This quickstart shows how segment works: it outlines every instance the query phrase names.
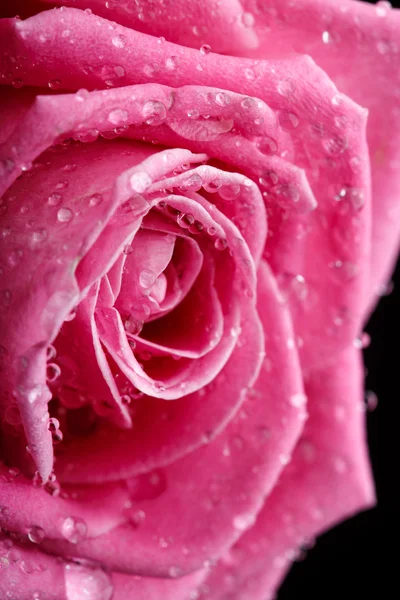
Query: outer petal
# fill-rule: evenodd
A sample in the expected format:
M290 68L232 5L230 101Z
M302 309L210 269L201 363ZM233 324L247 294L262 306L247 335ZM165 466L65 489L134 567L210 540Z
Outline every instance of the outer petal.
M206 582L209 592L204 597L211 600L234 600L239 592L242 600L257 600L272 598L283 577L302 545L342 519L374 504L374 491L365 442L364 415L361 409L363 384L363 371L361 357L356 349L352 348L343 352L336 364L309 374L306 383L306 390L309 400L309 419L294 452L292 460L286 468L274 490L268 498L254 525L220 561Z
M45 164L39 163L33 171L18 181L3 199L5 211L1 218L2 234L2 258L4 262L2 281L1 339L3 348L2 359L7 370L7 377L2 379L2 404L11 404L14 390L32 455L44 479L48 477L52 467L52 446L50 433L47 429L47 403L51 396L45 382L46 366L46 348L53 340L67 315L79 300L79 291L74 274L77 263L94 242L120 200L118 194L110 194L108 201L92 206L85 190L75 188L76 181L64 192L66 172L56 168L48 175ZM89 181L95 170L86 174ZM56 191L59 183L64 194ZM63 194L68 203L61 205ZM96 176L96 185L101 183Z
M193 1L188 3L183 0L166 0L156 5L149 2L140 4L132 3L125 4L118 2L110 2L106 4L101 0L40 0L43 4L43 9L49 6L68 6L84 9L90 9L96 14L136 30L155 36L163 36L170 41L186 46L198 48L205 43L211 45L214 52L240 54L258 46L258 41L253 29L243 16L243 9L240 0L209 0L205 2ZM123 46L123 40L116 40L116 45Z
M170 578L166 579L135 576L116 573L113 574L114 592L112 600L128 600L132 599L139 600L170 600L189 600L191 591L200 584L206 575L206 570L204 569L176 579L176 573L172 568Z
M254 0L243 0L242 5L255 16L257 32L262 43L256 53L257 57L268 57L287 54L291 51L310 54L313 58L329 75L341 91L369 110L367 133L371 162L372 184L372 244L369 292L366 298L366 308L371 309L390 275L398 253L400 226L399 202L400 188L399 166L400 162L400 119L399 100L400 78L400 58L398 44L400 25L400 10L390 9L389 4L379 3L376 7L366 3L346 0L302 0L293 4L287 0L271 0L263 4ZM336 102L342 101L339 95Z

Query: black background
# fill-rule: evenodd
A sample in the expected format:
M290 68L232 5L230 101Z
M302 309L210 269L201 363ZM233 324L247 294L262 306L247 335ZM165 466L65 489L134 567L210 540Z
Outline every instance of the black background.
M379 400L376 410L367 414L368 439L378 501L376 508L362 513L345 522L318 538L315 547L309 551L305 560L294 564L278 594L278 600L384 600L400 598L399 565L395 566L395 561L399 562L400 554L397 533L400 529L400 510L398 433L400 389L400 354L399 350L400 332L400 259L393 277L394 289L389 295L382 298L366 329L371 337L371 344L364 352L365 365L367 370L366 389L375 391ZM392 6L400 7L400 0L397 0Z

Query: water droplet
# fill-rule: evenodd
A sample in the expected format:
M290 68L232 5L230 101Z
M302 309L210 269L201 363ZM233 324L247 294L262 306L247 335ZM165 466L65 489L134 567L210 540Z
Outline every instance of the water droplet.
M189 226L189 232L194 235L200 234L204 229L204 225L199 221L195 220L194 223Z
M290 463L291 457L288 455L284 454L280 454L279 457L279 461L280 461L282 465L286 465Z
M332 270L332 274L336 280L341 281L348 282L357 277L359 273L359 269L358 265L350 261L342 260L335 260L337 261L330 262L328 266Z
M87 527L85 522L82 518L70 516L65 519L62 524L61 531L64 538L72 544L76 544L84 539L86 535L87 531Z
M16 79L12 80L11 84L14 88L19 89L23 86L23 80L19 79Z
M151 287L154 283L156 279L156 274L152 271L148 269L144 269L140 272L139 279L139 283L142 288L147 289L151 288Z
M60 425L59 420L55 418L51 418L48 420L48 424L47 427L49 431L54 432L58 430Z
M28 537L31 542L36 544L40 544L43 540L45 536L45 532L44 531L41 527L35 525L31 527L30 528L28 532Z
M98 205L102 203L103 199L103 196L97 192L89 197L89 206L92 207L98 206Z
M272 138L268 136L265 136L261 138L261 139L257 144L257 148L264 154L268 155L275 154L277 151L278 147L276 141Z
M92 564L89 569L86 565L82 565L71 563L65 564L65 579L66 597L70 599L79 597L82 600L111 600L114 589L110 576L100 568L95 568Z
M215 248L220 251L221 251L225 250L228 246L228 242L227 242L226 238L217 238L214 243Z
M190 108L187 112L187 116L191 119L195 120L199 118L200 114L199 110L195 108L191 109Z
M378 17L382 17L380 18L386 17L389 12L392 8L392 7L391 3L385 0L381 0L376 3L375 7L375 11Z
M48 204L52 206L57 206L61 203L63 198L61 194L59 193L52 193L48 198Z
M129 114L126 110L120 109L114 109L109 113L108 117L108 121L115 125L120 125L124 123L128 120Z
M75 171L77 167L77 164L71 163L70 164L66 164L63 168L64 171L71 172Z
M299 393L292 395L289 399L290 404L294 407L299 408L304 406L307 402L307 396L302 393Z
M211 46L207 44L203 44L200 48L200 52L202 55L206 55L210 54L211 50Z
M47 348L46 353L46 360L50 360L54 359L57 353L57 352L54 346L50 344Z
M172 56L168 58L167 58L165 62L165 65L167 69L171 71L176 69L179 63L179 58L176 56Z
M331 36L329 32L328 31L324 31L322 34L322 40L324 44L329 44L331 40Z
M59 209L57 213L57 217L58 221L62 223L66 223L71 221L73 217L73 213L72 210L66 207L64 207Z
M163 122L167 115L167 110L165 106L162 102L156 101L149 101L144 104L142 113L146 124L149 125L156 126Z
M195 220L194 216L189 213L181 213L177 218L177 222L179 226L185 229L187 229L192 225L194 224Z
M136 172L130 177L129 182L130 180L130 185L133 191L140 193L144 192L152 183L152 180L150 176L147 172Z
M300 199L300 193L298 188L294 184L288 183L283 184L279 184L273 187L271 191L276 195L276 200L279 205L280 206L285 209L290 209L293 203L298 203Z
M216 228L213 226L209 226L207 229L207 233L211 236L215 235L216 231Z
M23 560L18 563L19 568L26 574L30 574L34 573L37 569L36 565L33 561L27 560Z
M129 518L130 519L130 523L136 528L140 526L145 520L146 517L146 513L142 510L138 510L131 514Z
M325 138L322 142L323 146L328 153L333 156L338 156L346 150L348 146L348 142L347 138L344 138L339 136L335 136L330 138Z
M219 106L226 106L230 104L231 100L229 95L223 92L219 92L216 94L215 101Z
M367 411L371 412L375 410L377 408L378 402L378 398L376 394L376 393L371 390L367 390L366 395L365 402Z
M226 185L222 186L219 192L220 195L224 200L231 201L233 200L240 194L241 188L239 184L234 184L232 185Z
M53 90L58 89L61 87L61 81L57 79L55 79L48 82L48 87Z
M256 520L256 516L254 514L247 512L236 515L233 520L233 524L234 528L240 531L244 531L251 527L254 524Z
M290 131L298 127L299 123L299 119L297 115L293 112L284 110L279 112L279 122L282 128L287 131Z
M48 233L46 229L45 228L41 228L33 232L32 237L33 242L38 243L43 241L47 239L48 235Z
M112 43L115 47L120 48L124 48L126 44L127 39L126 36L122 35L119 35L113 38L112 39Z
M245 78L250 81L254 80L255 78L255 74L253 70L254 69L249 68L245 68L244 71Z
M179 567L175 566L171 566L168 571L168 573L171 578L175 578L179 577L182 573L182 571Z
M124 327L127 332L132 334L133 335L139 335L143 327L144 323L144 321L136 318L131 315L130 315L128 319L124 321Z
M55 363L48 363L46 370L46 380L51 383L55 381L60 375L61 374L61 370L59 366Z
M255 19L253 15L249 12L244 12L239 16L240 22L244 27L248 28L253 26L255 22Z
M277 87L278 91L281 95L286 97L290 96L295 92L296 88L296 84L294 80L290 79L284 79L279 82Z
M336 201L342 203L351 208L354 212L358 212L364 207L365 203L365 199L363 190L359 188L349 187L343 187L335 198Z
M203 183L204 190L209 193L216 193L220 189L222 185L222 181L218 179L216 179L211 181Z

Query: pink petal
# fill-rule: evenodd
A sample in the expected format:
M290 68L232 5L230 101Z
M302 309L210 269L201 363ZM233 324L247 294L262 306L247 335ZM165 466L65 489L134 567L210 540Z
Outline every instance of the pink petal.
M3 308L1 315L2 346L6 348L9 377L2 380L3 392L6 396L16 389L18 393L17 399L31 453L43 478L47 479L52 467L52 451L51 436L47 428L47 403L51 395L45 383L46 365L46 348L53 340L67 315L79 300L79 292L73 272L78 258L84 254L99 234L104 223L108 220L118 201L116 196L94 206L89 203L90 194L86 194L71 174L63 170L67 153L52 154L52 170L48 173L45 163L38 162L33 170L14 183L3 199L8 210L2 217L2 228L10 234L2 237L2 254L7 262L3 275ZM86 172L87 181L95 177L96 169ZM74 154L74 160L84 162L87 157Z
M2 552L2 567L0 579L0 593L2 598L18 598L18 600L30 600L34 597L34 593L40 594L39 598L45 600L70 600L66 595L64 575L65 563L57 561L55 557L44 554L37 548L24 546L3 535L0 544Z
M161 598L164 600L188 600L190 592L200 584L205 576L205 570L197 571L183 577L179 576L179 571L172 566L170 570L170 577L177 577L177 579L169 578L168 579L134 576L117 573L113 573L114 593L112 600L124 600L132 598L136 598L142 600L158 600Z
M372 244L370 281L366 305L371 309L391 273L398 253L399 239L399 224L398 199L400 192L400 180L398 173L400 154L399 134L400 126L399 98L398 93L400 80L398 54L398 40L400 25L400 11L384 5L373 6L364 2L313 0L302 0L294 5L288 1L274 0L268 3L268 11L251 0L244 0L243 5L256 17L256 30L262 42L256 53L257 57L269 57L292 51L310 54L317 64L321 66L337 85L339 90L369 110L367 137L371 163L372 185ZM360 163L354 162L354 169L360 169ZM342 101L339 94L337 102Z
M213 600L234 600L239 592L244 599L271 598L301 546L329 527L363 509L373 506L375 500L372 480L366 448L364 414L361 409L363 390L363 370L361 357L355 348L343 352L338 360L329 367L310 373L306 381L309 415L303 434L296 447L291 461L282 474L280 481L266 501L253 528L246 532L232 550L221 559L206 583L210 588L209 598Z
M91 9L95 14L142 32L155 36L164 36L170 41L199 49L205 43L210 44L215 52L226 52L234 54L240 54L244 51L257 47L258 40L251 26L243 22L243 11L241 1L233 0L198 2L187 3L183 0L166 0L155 7L146 4L138 6L132 5L124 6L119 3L113 3L106 6L102 0L71 0L66 2L58 0L40 0L45 7L61 5L84 9ZM124 48L124 38L118 37L118 28L116 28L114 45L118 48ZM182 26L182 15L184 15L184 26Z

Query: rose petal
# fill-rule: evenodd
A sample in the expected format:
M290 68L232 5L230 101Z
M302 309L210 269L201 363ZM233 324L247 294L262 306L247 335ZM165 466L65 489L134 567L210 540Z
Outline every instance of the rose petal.
M356 349L352 348L343 353L335 363L329 367L310 373L306 381L309 415L303 434L295 449L292 460L283 472L279 483L268 498L254 525L220 561L206 583L210 590L209 597L213 600L233 600L239 591L243 598L272 597L287 570L296 556L300 546L343 519L361 510L373 506L375 500L371 473L366 449L364 415L362 411L363 370L361 357Z
M400 127L399 97L398 34L400 26L400 11L385 5L376 7L363 2L312 0L302 0L294 5L287 1L273 0L268 3L268 11L252 0L244 0L245 9L254 14L257 32L262 41L256 56L274 56L292 51L310 54L317 64L321 66L337 85L340 91L369 109L367 136L371 163L372 185L372 245L370 283L364 306L370 311L392 271L398 253L399 227L398 199L400 191L398 168L400 157L399 131ZM353 169L361 169L361 161L354 160ZM342 95L336 95L338 105L342 100ZM338 128L343 127L343 121L338 120Z
M206 42L211 45L214 51L236 54L257 47L258 43L257 37L243 12L241 2L233 0L198 2L193 2L189 5L182 0L166 0L154 10L151 6L123 6L117 3L105 5L101 0L71 0L67 2L56 0L39 0L45 5L65 5L83 9L90 9L96 14L136 30L155 36L164 36L169 40L187 46L199 48ZM124 38L118 37L118 28L116 27L114 45L121 50L125 47ZM182 27L182 14L185 14L185 27ZM173 70L173 61L166 66Z

